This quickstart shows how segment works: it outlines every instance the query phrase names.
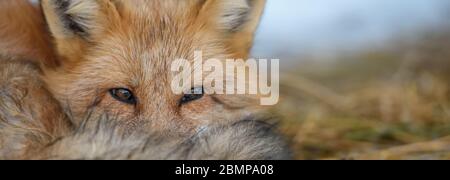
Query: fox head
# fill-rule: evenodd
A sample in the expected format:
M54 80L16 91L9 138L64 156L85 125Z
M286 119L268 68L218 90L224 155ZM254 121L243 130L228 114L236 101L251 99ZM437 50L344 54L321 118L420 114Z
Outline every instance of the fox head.
M109 113L124 125L126 131L132 131L137 128L146 128L159 129L165 132L190 133L211 123L220 123L248 118L254 101L239 96L211 95L202 94L192 95L177 95L172 92L171 83L175 75L170 71L173 60L180 59L194 60L194 51L203 51L203 58L230 59L247 59L253 43L253 38L265 5L265 0L99 0L42 0L41 4L59 55L59 67L45 69L45 78L49 88L59 101L67 106L74 116L74 123L79 125L88 108L93 106L98 113ZM198 85L189 89L203 88Z

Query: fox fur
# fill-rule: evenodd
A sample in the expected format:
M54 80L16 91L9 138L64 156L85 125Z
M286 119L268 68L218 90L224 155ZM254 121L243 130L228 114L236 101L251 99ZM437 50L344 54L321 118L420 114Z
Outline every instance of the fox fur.
M44 79L55 98L62 102L67 103L74 115L74 123L80 123L85 115L89 106L95 101L99 113L107 112L120 115L117 119L127 131L133 132L136 127L147 127L147 129L160 130L161 133L187 135L194 133L201 127L213 124L220 125L236 122L263 111L255 97L242 95L206 95L202 99L183 105L179 103L182 96L172 93L171 82L174 75L171 71L171 61L182 58L193 61L195 51L202 50L204 59L216 58L225 61L229 59L247 59L253 43L253 38L264 8L265 0L132 0L42 0L41 4L59 56L59 68L44 68L45 74ZM108 94L108 89L120 87L132 90L138 101L136 105L128 105L117 101Z
M7 55L30 60L36 63L44 63L45 66L50 67L54 67L57 65L57 61L55 57L54 49L51 42L51 37L40 9L34 6L26 0L0 0L0 54Z
M179 58L192 59L194 50L203 50L206 58L225 58L246 59L253 42L253 37L265 4L265 0L182 0L42 0L39 6L34 6L26 0L0 0L0 159L287 159L291 156L286 145L268 124L262 121L265 117L252 98L240 96L209 95L197 101L180 106L179 102L180 96L172 93L168 84L173 76L169 73L170 61ZM139 101L133 106L116 101L107 93L108 89L122 87L132 89Z
M66 135L73 127L57 101L53 97L46 89L44 84L40 78L40 70L36 65L24 60L2 57L0 57L0 159L12 159L21 158L31 150L49 143L58 137Z
M262 122L252 121L242 121L230 126L221 126L208 129L203 132L199 133L188 139L181 139L153 136L146 134L137 133L126 137L118 135L110 125L104 125L112 119L96 119L96 122L100 123L95 130L81 130L70 136L61 139L57 141L34 154L29 158L34 159L83 159L136 160L246 160L277 160L290 159L290 154L286 151L287 147L283 142L282 138L272 132L272 128L268 125Z
M48 92L39 78L39 71L36 66L28 62L3 58L0 63L0 159L20 159L53 160L65 159L78 160L97 160L101 159L118 160L215 160L260 160L289 159L291 156L287 146L281 137L274 133L273 126L261 121L245 120L226 126L215 126L207 127L190 137L172 137L162 136L157 133L152 133L146 130L136 131L131 134L124 133L113 118L107 115L86 117L79 127L75 128L67 115L61 109L58 102Z

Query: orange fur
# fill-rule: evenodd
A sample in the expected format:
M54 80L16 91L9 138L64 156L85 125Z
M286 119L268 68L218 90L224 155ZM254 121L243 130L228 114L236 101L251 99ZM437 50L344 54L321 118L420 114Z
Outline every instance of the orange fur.
M57 66L57 62L54 57L53 48L50 41L50 37L45 24L44 18L39 8L32 5L26 0L0 0L0 54L6 56L11 56L24 58L45 64L48 67L53 67Z
M259 107L254 104L254 99L244 96L206 95L202 98L187 104L180 104L181 95L175 95L169 86L173 75L170 71L170 63L178 58L193 59L194 51L203 50L205 59L216 58L224 60L228 58L246 59L264 6L264 0L59 0L41 0L45 18L39 8L32 5L26 0L0 0L0 159L288 159L290 154L279 136L272 132L272 126L256 121L265 119L256 116ZM112 88L129 88L137 98L137 103L132 105L117 101L107 92Z
M203 50L205 59L216 58L224 60L228 58L239 59L247 59L253 40L253 36L264 6L264 0L232 0L228 1L214 0L188 0L184 1L174 0L70 0L66 4L53 0L43 0L42 5L60 57L62 68L46 70L46 80L51 91L61 103L65 103L75 115L75 122L80 122L87 109L93 105L102 111L119 115L127 131L132 131L137 128L146 127L167 132L187 133L210 124L225 123L245 118L251 114L252 105L236 105L246 101L241 97L212 95L182 106L179 105L180 95L173 95L170 86L173 74L170 73L171 62L179 58L193 60L194 51ZM107 91L112 88L126 88L133 91L139 102L135 106L122 103L111 97Z

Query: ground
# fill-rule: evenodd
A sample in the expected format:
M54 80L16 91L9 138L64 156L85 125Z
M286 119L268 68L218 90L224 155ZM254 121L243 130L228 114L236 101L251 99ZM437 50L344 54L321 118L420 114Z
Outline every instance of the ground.
M281 82L282 97L279 105L273 108L274 113L282 118L281 132L286 135L294 150L297 159L450 159L450 139L445 137L450 135L450 33L446 32L423 33L413 41L392 42L384 47L337 55L333 60L311 59L304 58L295 70L284 71Z

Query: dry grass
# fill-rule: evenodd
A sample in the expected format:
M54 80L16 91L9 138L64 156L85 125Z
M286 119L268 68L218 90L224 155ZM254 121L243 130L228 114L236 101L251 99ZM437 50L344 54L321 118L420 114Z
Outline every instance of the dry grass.
M350 55L341 55L337 61L325 63L321 61L311 61L301 64L298 69L288 75L282 76L282 102L273 110L278 114L283 115L282 130L290 139L298 159L340 159L344 158L365 159L450 159L450 138L437 140L450 134L450 33L432 33L424 35L422 39L406 43L395 43L395 48L372 50Z

